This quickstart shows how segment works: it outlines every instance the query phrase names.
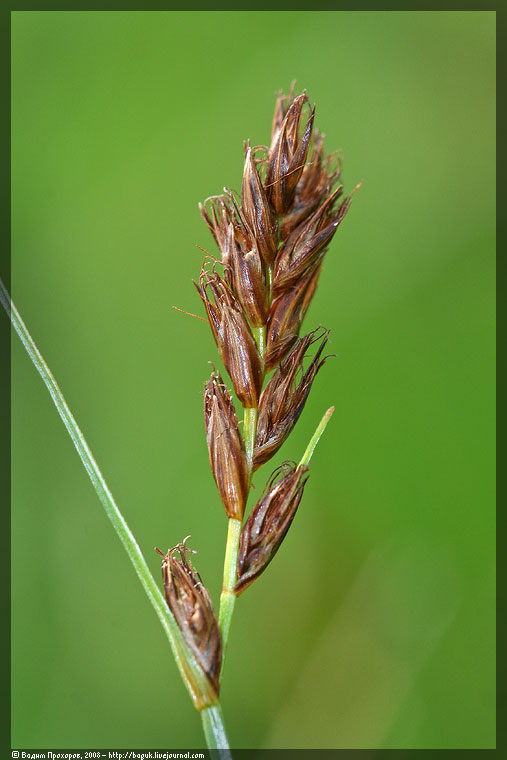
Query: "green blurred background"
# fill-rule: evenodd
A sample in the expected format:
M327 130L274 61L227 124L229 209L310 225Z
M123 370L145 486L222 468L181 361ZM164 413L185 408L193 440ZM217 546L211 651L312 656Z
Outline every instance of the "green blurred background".
M197 565L215 600L219 593L226 523L209 470L203 431L201 391L217 353L206 325L172 310L172 305L202 313L193 285L203 256L194 244L214 249L196 208L199 199L241 183L243 139L265 144L269 137L275 93L294 79L309 92L329 150L343 148L345 189L365 180L331 248L306 325L332 327L331 350L338 355L321 372L296 430L276 460L299 457L326 406L336 405L334 418L314 457L312 472L298 516L276 560L238 603L221 700L234 747L493 748L494 742L494 356L495 14L490 12L15 12L12 29L12 287L14 299L60 384L157 579L161 562L152 547L166 548L191 533ZM163 633L34 368L13 338L12 455L13 747L203 747L200 720L190 705ZM268 469L256 478L258 494Z

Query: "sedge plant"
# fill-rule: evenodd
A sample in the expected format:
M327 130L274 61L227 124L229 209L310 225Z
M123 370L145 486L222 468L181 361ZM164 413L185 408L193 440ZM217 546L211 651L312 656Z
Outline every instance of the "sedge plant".
M201 715L207 747L224 759L231 756L219 700L224 662L236 600L263 574L279 550L301 502L310 471L312 453L334 410L327 409L299 462L286 461L268 476L265 488L245 519L253 474L277 455L300 417L315 378L325 362L329 330L320 326L301 336L301 326L316 289L328 246L350 207L352 194L343 195L340 156L324 152L323 136L314 126L315 112L305 92L295 96L292 90L277 97L269 146L244 145L244 167L240 194L227 189L200 205L201 214L218 249L219 256L207 253L195 284L220 355L242 414L241 426L232 392L216 368L204 387L204 422L210 465L227 518L222 590L218 610L192 561L187 537L162 554L163 594L151 574L141 550L120 511L57 384L2 283L0 299L28 353L48 389L107 514L125 548L168 637L178 667L193 704Z

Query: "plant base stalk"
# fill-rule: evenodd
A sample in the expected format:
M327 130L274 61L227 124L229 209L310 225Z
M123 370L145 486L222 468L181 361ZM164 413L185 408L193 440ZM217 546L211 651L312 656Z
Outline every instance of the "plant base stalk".
M230 750L224 724L222 712L219 703L203 709L200 713L207 746L209 748L211 756L214 760L232 760L232 756Z
M248 468L251 476L256 433L258 409L256 407L252 408L244 408L244 421L243 434L245 442L246 455Z
M234 587L236 583L237 571L237 559L241 529L241 521L236 519L229 519L227 539L224 566L223 586L220 600L219 623L222 639L222 668L223 668L232 616L236 599L234 591Z

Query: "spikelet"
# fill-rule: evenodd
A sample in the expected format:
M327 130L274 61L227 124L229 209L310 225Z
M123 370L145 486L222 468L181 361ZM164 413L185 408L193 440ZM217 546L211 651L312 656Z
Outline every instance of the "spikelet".
M249 479L244 442L239 429L238 421L231 395L218 372L214 371L209 382L205 384L204 401L204 415L208 449L211 468L228 517L242 520L248 492Z
M253 466L256 469L274 456L287 438L295 425L303 409L316 375L325 362L327 357L320 358L328 340L329 331L318 328L297 341L293 349L276 370L264 389L260 398ZM322 341L306 372L303 366L303 361L310 346L318 341Z
M219 679L221 660L221 639L219 627L210 596L199 575L193 568L189 555L192 551L186 545L188 538L168 551L166 555L156 549L163 556L162 571L166 601L177 622L185 642L209 681L215 695L219 694Z
M235 589L237 595L243 592L266 568L278 550L291 524L301 500L305 484L308 479L308 466L297 467L294 463L285 463L274 471L267 485L265 492L253 509L244 526L241 534L237 565L238 577Z

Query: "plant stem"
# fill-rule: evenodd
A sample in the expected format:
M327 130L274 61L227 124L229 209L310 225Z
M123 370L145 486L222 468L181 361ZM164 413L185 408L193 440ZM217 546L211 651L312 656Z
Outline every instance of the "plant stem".
M229 519L224 565L223 584L220 600L219 619L219 623L222 639L222 669L223 669L232 616L236 599L234 588L236 582L237 572L237 559L241 529L241 521L236 519Z
M252 328L252 330L257 346L260 357L264 362L264 358L266 351L266 346L267 330L266 326L263 326L259 328Z
M271 267L267 267L267 283L268 291L269 303L271 306L272 300L272 291L273 275L273 271Z
M201 718L207 746L210 751L211 757L218 760L231 760L232 757L229 748L227 737L224 730L224 725L223 718L220 706L218 704L206 708L201 711Z
M256 432L258 411L257 407L252 408L244 408L244 419L243 434L245 442L246 453L248 469L251 477Z
M47 388L102 504L134 567L140 581L168 637L179 670L196 709L217 707L214 714L217 726L221 715L216 698L205 675L186 645L176 622L161 592L150 571L139 546L118 507L103 477L87 443L54 377L32 338L2 281L0 279L0 300L31 360ZM222 723L222 736L225 737L225 730Z
M334 411L334 407L330 407L326 412L322 418L309 443L298 466L299 467L308 464L313 454L314 450Z

